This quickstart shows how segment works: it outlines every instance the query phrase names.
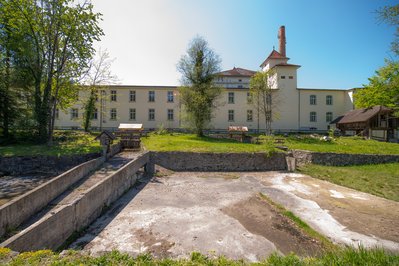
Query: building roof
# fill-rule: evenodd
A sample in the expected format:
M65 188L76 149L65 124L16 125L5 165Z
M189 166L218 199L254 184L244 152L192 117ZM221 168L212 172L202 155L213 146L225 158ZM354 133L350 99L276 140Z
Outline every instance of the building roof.
M96 136L95 140L101 139L99 138L104 135L108 137L109 139L114 140L115 138L114 134L111 132L107 130L103 130L98 136Z
M273 49L271 53L269 55L263 62L260 66L261 67L263 67L269 59L287 59L287 60L290 58L285 57L279 53L279 52L274 49Z
M257 72L255 71L250 70L246 69L233 67L235 68L228 70L217 73L217 75L222 76L226 76L243 77L251 77Z
M333 88L326 88L328 89L324 88L297 88L297 90L307 90L322 91L322 90L327 91L344 91L342 92L348 91L353 89L349 89Z
M274 65L277 66L285 66L294 67L298 67L298 68L302 66L293 64L285 63L281 63L279 64Z
M120 123L119 127L117 128L120 130L143 130L143 124L132 124L124 123Z
M338 117L331 121L330 124L336 124L345 116L338 116Z
M344 116L338 123L339 124L355 123L360 122L365 122L367 121L376 115L381 112L386 113L392 112L390 111L392 110L384 106L379 105L368 108L357 109L347 112Z

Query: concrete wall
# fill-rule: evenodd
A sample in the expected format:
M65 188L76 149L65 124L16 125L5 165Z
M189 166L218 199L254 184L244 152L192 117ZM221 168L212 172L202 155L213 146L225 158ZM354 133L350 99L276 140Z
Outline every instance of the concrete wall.
M149 163L149 153L144 153L134 160L130 162L113 174L95 185L83 193L70 204L64 205L52 213L48 214L37 222L4 242L0 244L0 247L7 247L17 251L25 251L43 249L56 249L62 245L68 237L70 237L75 231L79 231L86 227L98 217L106 206L108 206L119 197L136 182L136 172L143 166Z
M64 171L67 169L98 157L102 155L99 153L90 153L92 154L87 154L55 157L57 156L20 156L4 157L0 157L0 172L6 173L10 175L15 175L31 173L53 173L59 171Z
M27 219L37 212L62 193L73 184L100 166L104 162L104 158L101 157L87 162L75 167L60 175L24 194L8 202L0 207L0 237L3 236L7 229L12 229L16 228Z
M399 155L387 155L365 154L350 154L328 153L312 152L308 151L298 150L293 150L292 153L297 162L298 165L302 165L310 163L333 166L361 165L370 164L375 164L386 163L399 162Z
M166 168L176 171L257 171L280 170L287 170L286 155L283 153L277 153L270 155L263 153L206 153L184 152L151 152L151 162Z

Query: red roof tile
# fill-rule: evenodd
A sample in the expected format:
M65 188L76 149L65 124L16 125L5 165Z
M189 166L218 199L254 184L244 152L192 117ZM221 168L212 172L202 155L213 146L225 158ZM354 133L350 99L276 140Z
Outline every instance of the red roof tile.
M260 67L264 66L269 59L290 59L286 57L285 57L282 55L277 51L273 49L271 53L269 55L260 66Z
M253 76L256 72L256 71L249 70L241 68L238 68L234 67L233 69L224 71L217 73L217 75L224 76L233 76L238 77L242 76L245 77L249 77Z

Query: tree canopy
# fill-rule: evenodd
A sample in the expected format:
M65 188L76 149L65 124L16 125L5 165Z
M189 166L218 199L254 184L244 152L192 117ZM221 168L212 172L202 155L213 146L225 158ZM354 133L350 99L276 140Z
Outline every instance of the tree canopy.
M206 40L201 37L196 37L191 42L185 55L183 55L178 63L177 68L182 75L181 81L182 85L179 89L180 100L184 107L184 110L187 114L186 119L193 128L198 136L203 136L203 131L207 126L211 120L212 116L212 112L216 107L216 100L221 92L221 88L214 85L213 81L216 75L216 73L220 71L220 65L221 61L218 55L211 49L210 49Z
M357 90L354 95L355 99L355 104L356 108L366 108L371 107L375 105L383 105L391 108L395 110L396 115L399 115L399 61L386 61L386 65L377 70L375 75L369 79L369 84L364 86L364 88Z
M271 70L266 71L258 71L255 75L251 77L250 84L250 89L251 103L257 111L258 125L258 131L259 129L259 120L262 115L265 120L265 134L269 136L272 132L271 123L273 119L273 114L275 114L276 101L273 98L273 90L275 86L275 71Z
M25 85L32 88L34 107L34 115L40 142L51 141L56 107L61 105L65 107L76 99L78 79L86 68L95 51L93 47L94 41L99 41L103 32L98 25L100 14L94 13L92 4L88 1L81 3L71 0L0 0L1 13L8 16L2 16L1 23L9 34L9 47L14 69L24 74ZM5 44L2 38L0 46Z

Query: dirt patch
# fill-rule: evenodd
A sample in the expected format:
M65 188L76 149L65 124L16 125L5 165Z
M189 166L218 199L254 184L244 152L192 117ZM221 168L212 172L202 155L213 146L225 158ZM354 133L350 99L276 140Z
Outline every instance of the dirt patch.
M140 229L135 231L135 235L136 235L138 241L142 242L145 247L148 249L144 251L150 253L154 256L158 258L166 258L171 256L171 252L169 252L169 249L174 246L175 243L167 241L166 239L162 238L160 238L158 234L154 233L150 230L148 230Z
M370 236L377 236L392 241L399 242L399 208L396 202L377 197L370 194L364 193L335 185L325 181L321 181L317 183L318 195L316 199L303 195L304 198L308 198L314 200L319 204L321 208L329 210L329 213L335 217L338 221L349 229ZM303 178L302 183L308 186L312 186L316 181L309 178Z
M320 254L323 249L322 245L319 241L308 236L292 221L278 212L275 208L258 196L255 196L222 209L224 213L236 219L251 233L260 235L272 241L281 252L285 254L292 252L294 252L299 255L315 255Z

